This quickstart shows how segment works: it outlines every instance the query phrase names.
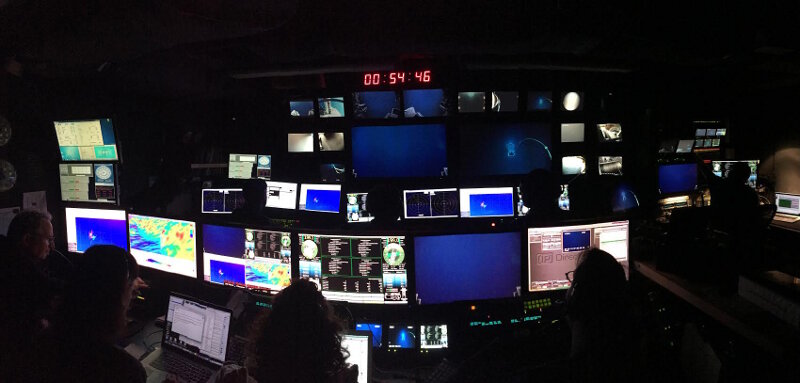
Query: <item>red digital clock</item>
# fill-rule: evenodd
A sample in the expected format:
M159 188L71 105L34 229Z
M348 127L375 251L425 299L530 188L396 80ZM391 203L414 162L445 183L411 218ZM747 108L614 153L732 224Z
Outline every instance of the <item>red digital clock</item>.
M426 84L431 82L432 78L431 70L421 70L417 71L405 71L383 72L374 72L364 73L363 78L363 86L369 86L391 85L408 84Z

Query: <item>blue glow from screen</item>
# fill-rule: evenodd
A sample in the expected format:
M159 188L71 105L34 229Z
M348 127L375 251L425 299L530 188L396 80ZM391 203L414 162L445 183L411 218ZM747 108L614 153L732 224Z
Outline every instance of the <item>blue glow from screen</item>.
M509 193L504 193L502 194L473 194L469 196L470 211L469 214L471 217L482 216L513 216L514 212L513 194Z
M659 166L659 188L662 194L667 194L685 192L691 191L695 189L697 182L697 165L692 163L690 164L683 164L663 165Z
M339 205L341 192L338 190L325 190L311 189L307 189L305 210L338 213L339 211Z
M429 124L427 125L365 126L352 128L353 169L358 177L438 177L447 165L447 147L445 129L445 124Z

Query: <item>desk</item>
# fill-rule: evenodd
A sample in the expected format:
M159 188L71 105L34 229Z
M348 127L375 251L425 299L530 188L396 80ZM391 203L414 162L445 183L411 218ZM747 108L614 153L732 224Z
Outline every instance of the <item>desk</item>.
M673 274L658 271L653 264L645 262L635 262L636 271L690 304L732 331L756 345L776 358L786 361L788 365L797 365L800 361L800 332L786 323L736 294L726 295L720 293L718 287L712 286L706 286L688 281Z
M800 221L797 221L792 223L784 222L776 220L774 220L770 223L770 227L786 230L795 232L800 233Z

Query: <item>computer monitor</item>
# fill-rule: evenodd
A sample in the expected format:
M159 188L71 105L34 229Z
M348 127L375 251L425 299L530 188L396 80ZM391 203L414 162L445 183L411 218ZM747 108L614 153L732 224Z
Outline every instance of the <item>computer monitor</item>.
M492 91L491 94L491 110L494 112L517 112L519 109L519 92L513 91Z
M221 367L226 360L232 315L231 311L225 308L215 306L187 297L174 294L170 294L165 321L162 343L167 346L176 348L181 352L190 354Z
M485 92L458 92L458 109L459 113L480 113L485 111Z
M367 210L366 202L368 193L348 193L346 197L346 210L347 216L346 218L348 223L369 222L374 218Z
M628 272L629 221L615 221L583 225L535 228L528 228L528 280L530 292L537 292L569 288L570 283L566 276L568 272L575 270L579 256L583 251L596 247L609 253L622 265L627 277Z
M119 160L112 120L108 118L104 119L53 121L61 155L62 161L114 161Z
M297 197L297 184L284 182L268 181L267 184L267 196L266 207L286 209L296 209Z
M459 190L460 198L460 213L461 217L501 217L514 216L514 199L512 187L493 187L489 188L463 188Z
M67 243L68 252L83 253L90 247L94 245L113 245L128 250L128 244L126 226L126 212L122 210L90 209L83 208L65 208Z
M403 114L404 118L427 117L442 117L448 115L447 103L447 99L442 89L419 89L415 90L403 90L404 107Z
M313 211L331 213L339 213L340 209L341 189L341 185L337 184L301 184L301 188L299 202L299 210Z
M293 100L289 102L289 115L294 118L311 117L315 116L314 101L312 100Z
M322 182L342 182L345 176L346 170L345 165L341 163L329 163L320 165L320 174Z
M405 236L359 236L320 234L309 234L299 233L301 254L299 264L300 276L319 283L322 293L327 299L355 303L386 304L402 304L408 302L407 270L405 256Z
M526 174L535 169L551 169L552 155L550 148L551 140L551 124L536 122L513 122L511 123L475 123L459 128L460 164L460 174L467 176L520 175Z
M418 339L418 335L414 326L399 324L394 324L387 326L387 331L388 349L413 349L417 347Z
M288 133L288 152L293 153L314 153L314 133Z
M382 347L382 335L383 329L381 323L356 323L356 331L368 331L372 333L372 345L374 348L378 348Z
M345 117L345 112L344 97L326 97L324 98L318 98L319 112L319 118L332 118Z
M113 163L91 163L85 164L59 164L61 195L62 201L110 203L117 203L117 187L115 167Z
M665 194L686 193L694 190L697 185L697 165L693 163L688 163L684 164L674 164L660 165L658 169L659 190L661 194Z
M400 118L402 114L398 97L396 92L392 91L371 91L367 92L354 92L354 117L358 119L385 119Z
M228 178L235 179L247 179L254 178L269 179L271 176L271 155L261 154L232 154L229 155L228 170Z
M365 126L353 127L351 135L353 172L356 177L384 178L389 177L439 177L447 174L447 146L446 129L444 124L426 124L424 125Z
M420 325L420 348L423 350L440 349L444 349L448 348L448 338L447 325L443 324L437 325Z
M244 197L242 189L236 188L229 188L227 189L203 189L202 191L201 212L207 214L230 214L238 208L244 205Z
M691 153L695 142L692 138L692 140L680 140L677 147L676 152L677 153Z
M277 292L290 285L292 272L291 261L291 234L287 232L238 227L203 224L203 281L267 292Z
M540 91L533 91L528 93L528 100L527 111L550 111L552 107L552 92Z
M622 142L622 129L621 124L617 123L605 123L603 124L597 124L598 132L598 138L599 142Z
M403 190L404 200L404 213L406 219L443 218L451 218L458 217L459 213L459 199L457 189L452 188L446 189Z
M130 251L140 266L146 267L193 278L197 278L196 254L196 227L195 222L159 217L130 214L128 218L128 227Z
M345 360L346 363L358 366L358 372L357 383L367 383L372 382L371 374L372 360L372 341L373 334L368 331L357 331L345 331L342 335L341 347L347 351L348 356Z
M758 160L741 160L737 161L712 161L712 173L719 177L728 178L729 173L732 168L734 163L746 163L750 169L750 176L747 181L747 183L751 188L755 189L757 185L757 172L760 161Z
M584 142L584 135L585 127L583 123L561 123L561 142L563 143Z
M318 140L318 146L320 151L343 151L345 148L345 141L343 132L322 132L317 134Z
M793 215L800 215L800 195L791 194L785 193L779 193L775 192L776 200L775 206L776 205L778 213Z
M582 156L566 156L562 158L562 175L569 175L586 174L586 159Z
M463 301L509 298L520 295L521 248L519 232L501 232L503 233L460 234L429 236L418 236L414 238L416 289L417 301L421 304L436 304Z
M598 167L600 175L623 175L622 156L599 156L598 159Z

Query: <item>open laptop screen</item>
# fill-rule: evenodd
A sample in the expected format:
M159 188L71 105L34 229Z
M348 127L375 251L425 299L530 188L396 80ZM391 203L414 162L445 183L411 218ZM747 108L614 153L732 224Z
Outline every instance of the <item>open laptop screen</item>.
M800 195L787 194L783 193L775 193L776 199L777 212L780 213L794 215L800 215Z
M164 333L163 344L168 345L206 361L217 365L221 365L225 362L231 317L231 313L184 297L170 295Z

